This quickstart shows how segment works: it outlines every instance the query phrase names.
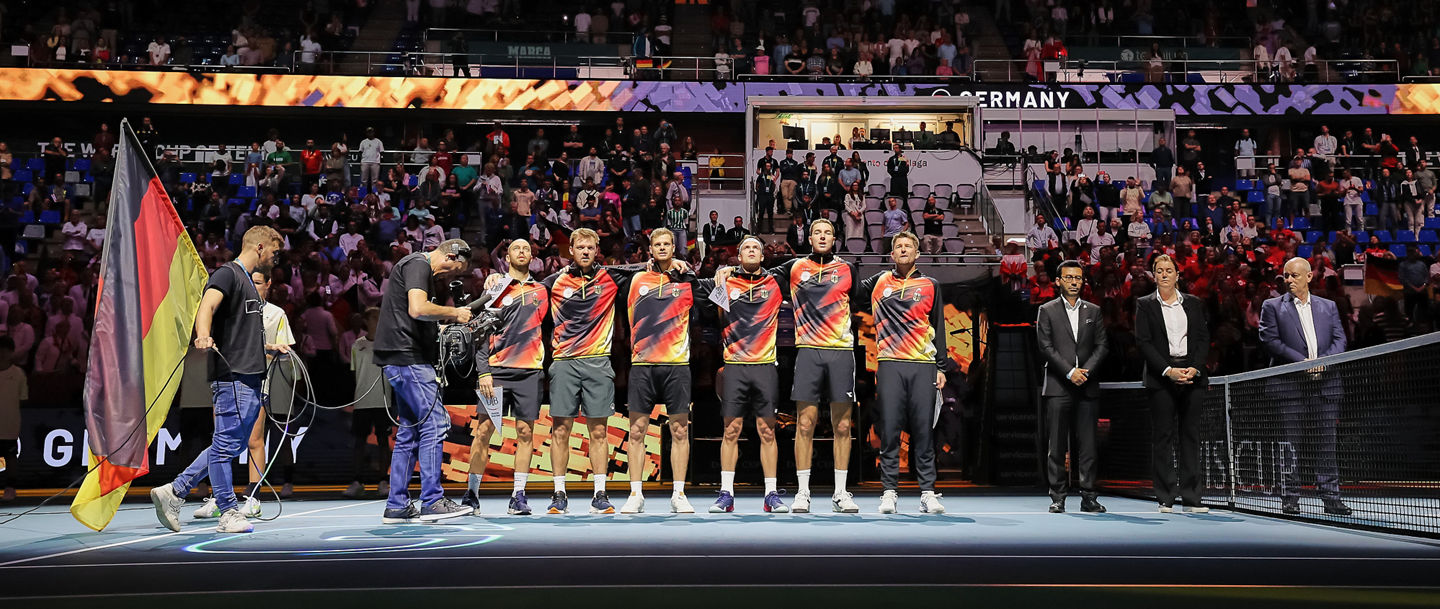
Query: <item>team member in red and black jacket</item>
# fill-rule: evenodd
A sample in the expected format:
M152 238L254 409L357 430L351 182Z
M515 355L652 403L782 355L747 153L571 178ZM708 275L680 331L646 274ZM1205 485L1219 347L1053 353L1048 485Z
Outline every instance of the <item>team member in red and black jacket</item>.
M508 509L511 515L527 515L531 513L524 491L530 469L534 422L538 419L541 396L542 365L545 357L542 327L549 305L549 295L545 286L531 277L528 270L532 256L531 245L523 239L513 241L508 248L506 258L510 273L501 284L486 292L487 307L498 310L502 321L498 332L489 339L489 357L484 361L477 361L478 372L477 389L485 398L492 398L495 387L501 387L508 415L516 419L517 445L515 454L514 487ZM488 464L490 440L495 430L493 422L481 412L477 412L479 422L471 448L471 472L482 473ZM478 499L467 492L465 500L478 510Z
M722 333L724 367L721 376L722 415L724 427L721 449L721 492L710 512L715 513L732 512L734 508L733 483L739 452L738 442L746 414L753 412L761 444L760 457L765 482L764 511L784 513L790 510L779 498L777 484L778 448L775 439L776 402L778 395L778 373L776 365L776 338L782 297L780 283L761 266L764 256L762 243L756 237L747 237L739 246L740 268L722 267L713 280L700 280L697 284L697 299L708 299L713 290L723 290L730 304L723 315L725 322Z
M868 296L858 293L859 284L854 264L834 255L834 224L822 218L811 222L809 241L812 253L770 270L793 305L795 317L795 341L797 348L792 397L797 403L797 426L795 452L799 488L791 507L796 513L809 513L811 504L809 482L813 451L813 435L821 401L828 399L834 434L833 446L835 489L832 495L832 506L835 512L858 513L858 507L845 489L851 446L852 411L855 400L855 339L852 327L852 302L863 303Z
M921 495L920 512L943 513L944 509L934 491L936 474L932 436L936 397L946 381L943 372L947 354L943 304L939 282L920 273L915 263L918 256L919 240L913 233L906 231L893 236L891 255L895 268L862 281L862 290L870 296L869 305L874 315L878 366L876 380L880 422L882 496L880 513L896 513L901 431L907 429Z
M682 261L674 259L675 241L672 231L662 228L650 233L651 263L631 276L626 301L629 316L632 359L629 381L628 407L631 424L627 450L629 455L643 455L653 405L662 404L666 406L671 436L670 456L674 483L670 510L675 513L693 513L693 508L683 492L690 448L688 430L691 406L690 331L696 277ZM631 458L628 465L632 492L620 512L638 513L643 511L644 503L641 487L643 459Z
M554 327L552 336L553 362L549 370L552 425L551 461L555 487L549 513L566 513L569 501L564 488L564 477L569 468L569 438L575 418L582 414L586 419L589 453L594 482L590 513L613 514L615 510L606 493L605 487L609 457L608 419L614 412L614 372L610 361L615 325L615 306L618 298L627 293L632 273L608 269L596 264L600 238L595 231L582 227L570 235L571 264L542 281L550 294L550 306Z

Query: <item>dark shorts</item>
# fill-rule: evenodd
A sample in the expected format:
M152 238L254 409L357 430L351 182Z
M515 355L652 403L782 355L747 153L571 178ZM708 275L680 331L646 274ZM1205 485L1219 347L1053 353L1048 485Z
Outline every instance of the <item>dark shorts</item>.
M791 398L797 402L820 403L855 402L855 355L853 351L810 348L798 348L794 371L794 381Z
M740 418L752 413L759 418L774 419L776 415L776 404L778 396L778 370L776 364L725 364L722 373L722 416L726 418Z
M614 413L614 384L615 375L608 356L553 361L549 370L550 380L551 416L558 418L576 418L581 412L589 420L604 420Z
M664 404L669 415L689 414L691 410L691 372L688 365L632 365L630 370L627 405L631 414L650 412L655 404Z
M537 370L495 367L492 371L494 385L503 389L503 398L505 406L505 415L524 421L532 422L538 419L540 409L542 372ZM478 412L483 416L483 406Z

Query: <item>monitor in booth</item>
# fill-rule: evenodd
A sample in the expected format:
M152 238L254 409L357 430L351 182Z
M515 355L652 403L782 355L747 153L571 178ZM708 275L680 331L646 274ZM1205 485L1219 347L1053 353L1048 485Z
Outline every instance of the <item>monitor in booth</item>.
M805 139L798 140L791 140L787 142L787 150L810 150L809 141Z
M786 125L788 126L782 126L782 134L785 139L790 140L805 140L806 138L805 129L802 127Z
M872 142L879 142L888 141L890 138L890 129L872 128L869 132L869 140Z

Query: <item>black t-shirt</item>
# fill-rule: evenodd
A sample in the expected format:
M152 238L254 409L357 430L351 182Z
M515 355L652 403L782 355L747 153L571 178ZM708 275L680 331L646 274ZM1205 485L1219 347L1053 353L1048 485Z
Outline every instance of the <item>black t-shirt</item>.
M382 297L380 315L376 333L375 362L380 365L397 365L436 364L438 357L438 322L414 319L409 315L408 292L413 289L423 290L428 300L432 292L432 273L426 254L417 252L406 256L394 265Z
M209 354L209 381L226 380L232 372L236 374L263 374L265 370L263 308L264 304L249 275L237 262L232 261L215 270L207 283L206 291L213 289L221 292L224 297L213 318L211 335L224 360L213 352Z
M943 232L943 220L924 219L925 235L942 236ZM941 213L936 205L927 205L922 212L923 214L932 215Z

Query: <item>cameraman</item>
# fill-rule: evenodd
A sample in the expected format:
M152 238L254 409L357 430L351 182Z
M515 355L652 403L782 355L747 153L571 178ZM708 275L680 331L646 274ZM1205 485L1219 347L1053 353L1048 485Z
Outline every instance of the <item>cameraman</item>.
M381 303L374 358L394 390L399 422L390 468L390 492L382 521L386 524L438 521L468 515L473 511L444 498L441 483L443 445L451 420L440 401L437 376L439 321L465 323L471 319L471 309L436 305L430 301L433 279L459 275L467 269L470 253L470 246L460 238L443 241L434 251L409 254L393 266ZM418 456L421 481L421 509L410 503L408 492L409 480Z

